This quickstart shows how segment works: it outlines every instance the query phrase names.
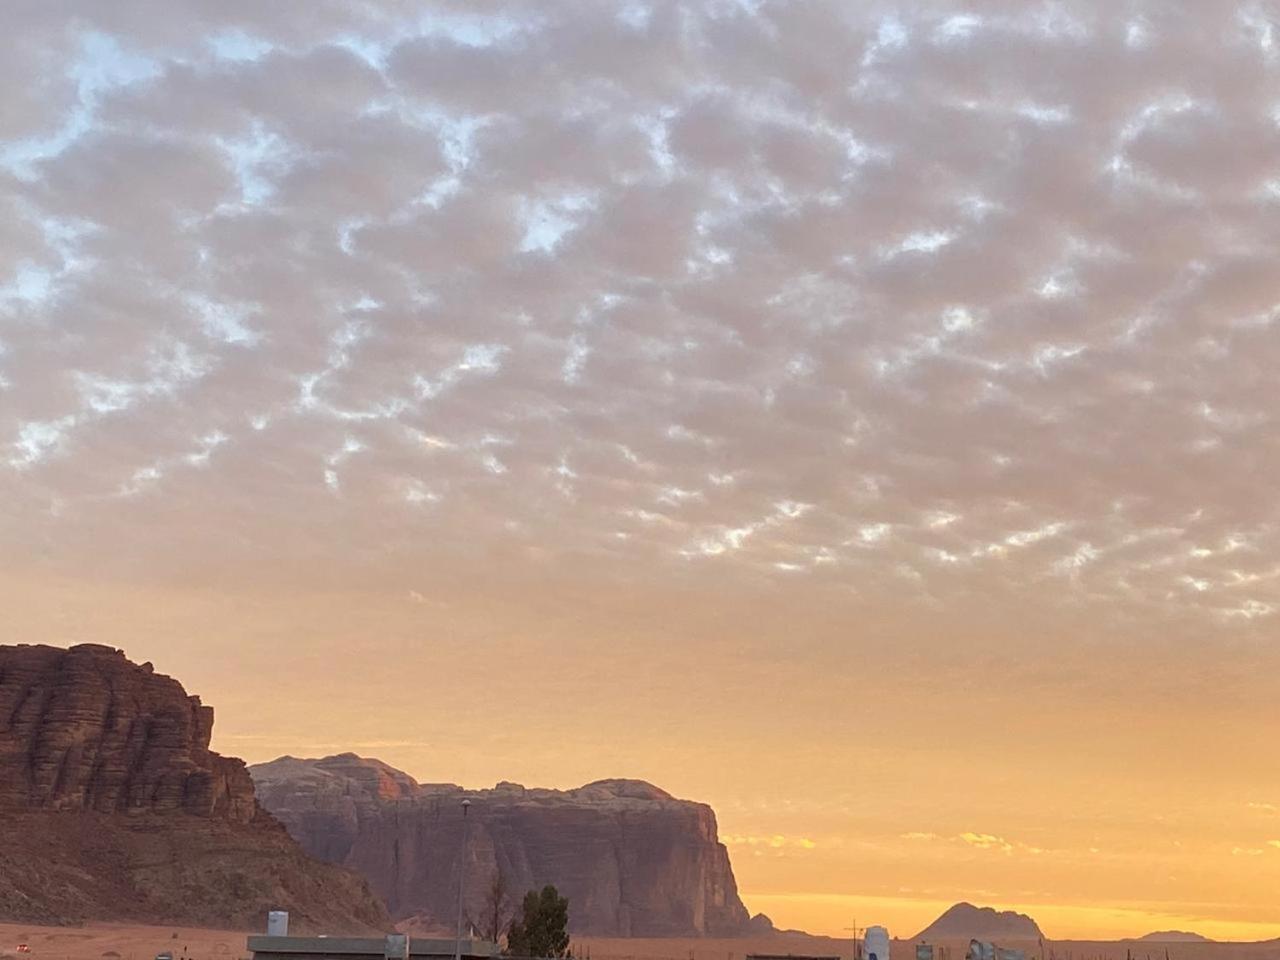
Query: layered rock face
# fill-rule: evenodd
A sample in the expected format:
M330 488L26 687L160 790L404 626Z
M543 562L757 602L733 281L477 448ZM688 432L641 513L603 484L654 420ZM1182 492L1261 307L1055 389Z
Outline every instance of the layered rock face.
M154 672L149 663L138 667L113 648L86 644L68 649L26 645L0 648L0 807L128 813L181 811L197 816L249 823L256 813L253 784L242 761L222 757L209 750L214 711L186 693L177 681Z
M209 751L213 712L174 681L108 647L84 645L69 649L22 645L0 647L0 919L55 923L95 919L184 922L211 926L260 927L268 909L290 909L301 928L339 933L384 931L390 922L384 907L358 876L307 856L279 823L258 806L245 763Z
M739 897L726 849L718 840L715 815L709 806L676 799L646 782L606 780L568 791L529 789L506 782L491 790L465 791L455 785L424 785L380 762L347 754L318 760L286 758L250 768L261 801L313 855L364 874L395 916L452 927L460 865L466 861L466 914L482 923L486 892L499 872L514 903L527 891L551 882L570 899L570 928L576 933L606 936L729 936L745 932L749 916ZM464 847L462 799L471 800Z

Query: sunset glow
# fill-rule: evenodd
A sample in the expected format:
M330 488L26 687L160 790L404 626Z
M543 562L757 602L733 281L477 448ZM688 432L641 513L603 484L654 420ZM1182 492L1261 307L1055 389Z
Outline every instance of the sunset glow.
M856 920L910 936L959 899L1032 914L1051 938L1114 939L1174 928L1239 941L1280 937L1280 645L1280 516L1276 373L1280 366L1280 23L1270 2L858 3L753 0L249 4L177 0L167 3L16 4L0 43L0 643L109 643L176 676L218 710L214 747L249 761L356 751L433 782L571 787L606 777L640 778L715 808L746 905L782 926L841 937Z

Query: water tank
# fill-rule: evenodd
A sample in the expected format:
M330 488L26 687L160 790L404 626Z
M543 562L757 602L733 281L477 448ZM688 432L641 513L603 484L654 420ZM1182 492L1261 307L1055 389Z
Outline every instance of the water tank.
M289 920L289 914L285 911L270 911L268 915L267 932L267 936L288 936Z
M864 957L868 960L890 960L890 951L889 934L886 928L879 926L871 926L865 929L864 940Z

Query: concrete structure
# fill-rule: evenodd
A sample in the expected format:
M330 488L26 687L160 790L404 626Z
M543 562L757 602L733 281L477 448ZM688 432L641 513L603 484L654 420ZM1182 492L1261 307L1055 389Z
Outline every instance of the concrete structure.
M248 947L255 960L454 960L456 943L453 939L425 939L393 934L383 938L249 936ZM499 945L487 941L462 940L460 952L463 960L489 960L500 955Z
M1026 960L1025 951L1015 949L1003 948L990 942L971 940L966 956L966 960Z
M289 920L289 912L274 910L269 912L268 916L267 935L280 937L288 936Z
M888 930L882 926L871 926L865 929L864 938L864 955L867 960L890 960L890 940Z

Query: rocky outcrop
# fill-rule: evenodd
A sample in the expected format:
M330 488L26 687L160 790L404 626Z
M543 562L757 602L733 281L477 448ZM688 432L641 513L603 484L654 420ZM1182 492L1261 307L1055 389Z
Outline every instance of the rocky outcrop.
M0 919L55 923L94 919L183 922L258 928L269 908L290 909L301 927L344 932L383 930L390 923L384 908L360 877L307 856L278 822L258 806L246 764L209 750L214 713L173 679L129 661L120 650L94 645L62 648L24 645L0 647Z
M200 816L248 824L256 811L253 784L242 761L222 757L209 750L214 710L187 694L176 680L154 672L150 664L135 665L113 648L95 645L61 648L21 645L0 649L0 807L12 809L80 810L129 814L178 811Z
M486 892L499 873L515 901L526 891L552 882L570 899L570 927L576 933L609 936L728 936L745 932L749 916L738 895L726 848L718 840L716 820L710 806L676 799L650 784L632 780L606 780L568 791L532 789L505 782L491 790L465 791L454 785L425 785L381 762L348 754L317 760L282 759L250 768L261 802L281 820L309 853L362 872L396 917L450 926L455 915L460 863L466 861L466 913L482 922ZM470 800L465 847L462 800Z
M978 907L965 902L954 905L937 918L930 926L916 935L916 940L973 939L984 941L1035 941L1043 938L1043 934L1034 920L1029 916L1011 911L998 911L989 907Z

